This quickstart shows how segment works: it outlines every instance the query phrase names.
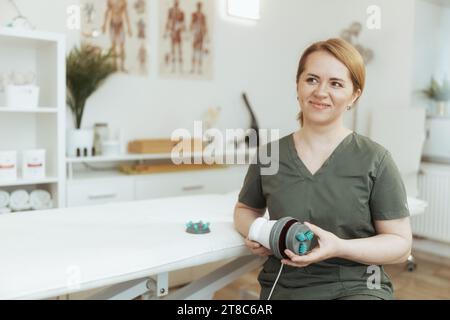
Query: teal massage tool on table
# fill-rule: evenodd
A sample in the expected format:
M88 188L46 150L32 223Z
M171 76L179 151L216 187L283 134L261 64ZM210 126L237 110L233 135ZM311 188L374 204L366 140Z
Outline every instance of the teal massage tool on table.
M210 227L209 229L210 224L209 222L205 223L204 223L201 221L195 223L191 221L189 221L186 225L186 231L187 233L196 234L203 234L210 233Z

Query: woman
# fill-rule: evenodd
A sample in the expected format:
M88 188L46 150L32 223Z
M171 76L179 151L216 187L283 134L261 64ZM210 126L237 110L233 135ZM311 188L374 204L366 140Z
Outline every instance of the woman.
M412 239L406 193L400 174L389 152L379 144L344 127L343 116L360 97L364 89L365 73L363 59L355 48L342 39L331 39L311 45L304 53L300 60L296 78L298 99L301 110L299 116L301 129L279 140L279 171L272 175L261 175L260 168L264 166L259 162L250 166L235 209L234 220L236 229L246 238L253 220L262 216L267 208L272 221L285 216L291 216L306 224L318 236L319 246L306 255L300 256L288 250L284 251L290 259L277 260L269 250L256 242L246 239L246 245L256 254L269 257L258 277L261 288L261 299L266 299L274 284L282 262L284 267L272 295L272 299L393 299L393 288L389 278L384 271L382 265L405 262L410 253Z

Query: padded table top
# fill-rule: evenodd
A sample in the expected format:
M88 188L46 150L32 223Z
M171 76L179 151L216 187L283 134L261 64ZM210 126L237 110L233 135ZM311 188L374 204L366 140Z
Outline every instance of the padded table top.
M237 193L221 195L214 194L120 203L87 207L78 207L0 215L0 299L40 299L110 285L140 278L159 273L249 254L242 237L234 228L232 219L234 206L237 199ZM199 235L185 233L185 225L189 220L210 222L211 233Z

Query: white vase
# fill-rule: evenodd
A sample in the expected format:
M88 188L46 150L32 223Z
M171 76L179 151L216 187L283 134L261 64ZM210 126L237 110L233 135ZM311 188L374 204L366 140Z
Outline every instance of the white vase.
M85 156L93 156L92 152L94 140L94 134L93 130L87 129L72 129L67 131L67 148L66 152L68 157Z

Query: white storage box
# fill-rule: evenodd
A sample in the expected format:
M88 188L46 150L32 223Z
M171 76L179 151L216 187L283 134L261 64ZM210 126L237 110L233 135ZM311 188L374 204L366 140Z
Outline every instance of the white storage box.
M0 151L0 181L12 181L17 179L17 152L15 151Z
M0 210L7 208L9 205L10 200L10 196L9 192L2 190L0 190Z
M6 107L17 108L37 108L39 99L39 87L34 85L6 85L5 91Z
M22 156L22 175L23 179L41 179L45 178L46 167L45 164L45 155L46 153L44 149L36 149L34 150L27 150L23 151Z

